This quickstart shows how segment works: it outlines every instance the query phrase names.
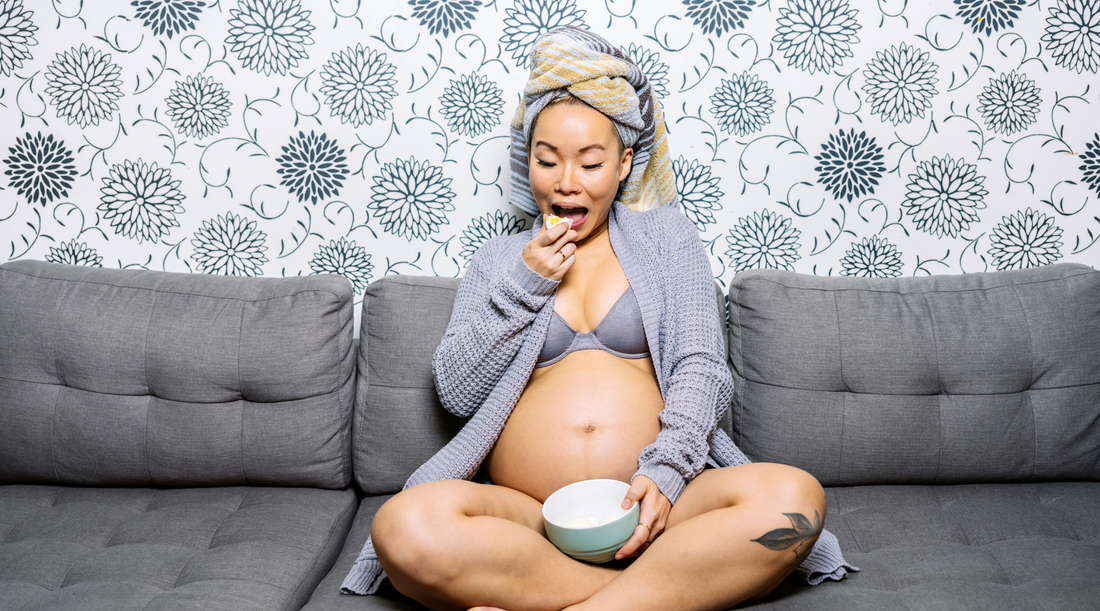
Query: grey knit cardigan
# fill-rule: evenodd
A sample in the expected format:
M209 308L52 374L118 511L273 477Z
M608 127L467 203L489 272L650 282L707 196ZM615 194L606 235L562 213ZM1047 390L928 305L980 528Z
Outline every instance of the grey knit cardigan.
M637 475L649 477L673 504L687 484L703 470L709 456L720 467L750 462L717 423L731 402L734 382L725 361L724 339L715 302L710 263L694 225L674 206L637 213L616 201L609 216L609 234L614 251L639 302L644 329L665 406L660 414L661 432L640 454ZM471 479L493 446L528 381L548 331L557 284L528 268L520 253L542 224L527 232L491 239L477 251L458 290L451 320L432 361L441 404L453 414L471 419L446 446L419 468L407 481L404 488L441 479ZM808 558L797 568L813 586L826 579L841 580L849 570L859 570L844 561L835 535L823 530ZM385 575L369 538L341 588L345 594L370 594L376 592Z

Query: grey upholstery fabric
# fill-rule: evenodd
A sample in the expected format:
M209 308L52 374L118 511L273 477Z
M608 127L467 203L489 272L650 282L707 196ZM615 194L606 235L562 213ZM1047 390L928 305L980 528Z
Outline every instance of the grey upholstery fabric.
M901 609L912 611L961 609L981 611L1026 610L1096 610L1100 589L1100 484L1091 482L1056 482L1031 484L990 484L923 486L871 486L827 488L828 514L825 526L837 535L847 558L862 569L842 581L811 588L788 578L759 608L781 610L791 609L821 611Z
M730 285L730 354L738 387L733 404L734 440L752 460L788 463L807 470L827 485L902 483L952 483L1100 478L1100 272L1079 264L1062 264L1019 271L896 279L825 278L768 269L739 273Z
M167 486L261 484L342 488L350 484L350 416L353 399L354 365L351 353L353 317L351 286L340 276L316 276L288 279L262 279L88 268L18 260L0 266L0 411L5 419L0 431L0 482Z
M436 394L431 361L449 322L455 296L460 280L436 277L392 276L371 283L364 295L361 321L353 448L356 482L367 494L387 494L399 492L410 475L449 441L465 421L450 414L441 405ZM725 292L716 284L716 305L725 312ZM732 420L728 413L718 424L730 433Z
M370 526L377 511L392 495L381 495L363 498L353 524L342 549L333 567L320 583L302 611L422 611L424 607L396 592L387 580L378 594L369 596L344 595L340 593L340 587L370 533Z
M356 500L353 490L237 487L164 490L141 488L122 488L10 485L0 487L0 609L41 610L150 610L191 608L226 611L300 609L337 555L354 516Z
M401 490L409 475L449 441L463 422L443 409L436 394L431 362L449 321L459 280L438 277L392 276L372 282L364 293L357 367L358 375L355 400L353 456L356 483L368 494L394 493Z

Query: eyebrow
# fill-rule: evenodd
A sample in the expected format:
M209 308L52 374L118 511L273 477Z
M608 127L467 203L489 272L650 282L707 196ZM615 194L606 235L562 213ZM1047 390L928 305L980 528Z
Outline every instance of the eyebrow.
M579 153L584 153L590 150L595 150L597 149L602 151L607 150L601 144L595 143L584 147L579 150ZM539 140L535 143L535 147L544 146L555 152L559 150L554 146L544 141Z

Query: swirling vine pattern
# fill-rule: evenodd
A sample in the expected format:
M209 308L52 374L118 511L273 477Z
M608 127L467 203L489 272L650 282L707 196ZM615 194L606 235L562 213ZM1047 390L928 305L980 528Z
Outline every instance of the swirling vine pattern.
M1096 266L1100 249L1100 0L871 2L848 0L678 0L657 5L629 0L466 0L342 2L303 0L161 0L157 5L118 0L79 3L0 0L0 157L0 261L32 257L66 264L257 276L342 273L360 297L368 282L390 273L460 275L481 243L531 227L532 219L509 204L507 132L527 71L527 56L539 33L562 23L592 29L621 46L651 79L668 121L674 166L686 213L696 225L721 283L742 269L772 267L819 274L886 276L960 273L1076 261Z

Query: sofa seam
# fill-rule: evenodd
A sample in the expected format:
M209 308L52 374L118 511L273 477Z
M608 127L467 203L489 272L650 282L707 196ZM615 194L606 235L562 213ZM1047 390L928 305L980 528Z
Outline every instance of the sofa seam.
M944 441L943 436L943 420L942 416L943 406L943 398L946 394L943 384L943 378L939 354L938 337L931 308L926 294L921 294L921 299L924 305L932 338L933 355L936 363L936 382L939 390L936 394L937 398L937 448L936 469L932 480L933 484L938 483L942 465Z
M1029 383L1025 392L1032 421L1032 448L1033 452L1031 473L1028 480L1034 483L1038 460L1038 430L1035 409L1032 398L1031 389L1036 380L1035 348L1031 325L1026 309L1017 289L1013 286L1013 292L1020 307L1028 334L1029 357L1031 372Z
M742 282L763 282L784 288L803 291L809 291L833 293L854 291L887 294L910 295L920 295L948 293L984 292L994 290L1002 290L1009 287L1026 286L1064 281L1068 279L1098 273L1096 269L1084 269L1076 272L1054 278L1037 279L1026 282L1018 282L1005 284L1000 286L963 288L957 289L942 289L914 292L906 292L895 290L885 290L862 287L843 287L825 288L796 286L772 279L760 277L755 277Z
M844 469L843 454L844 454L846 421L847 396L850 391L848 387L844 372L843 361L843 353L840 322L839 302L836 294L834 292L834 310L837 330L838 364L840 372L841 382L844 387L841 396L841 417L840 448L838 457L837 474L838 478L842 477Z
M199 293L194 293L120 284L116 283L95 281L86 279L82 280L36 275L4 267L1 271L18 274L26 277L75 284L87 284L156 292L166 294L179 295L195 297L203 297L213 299L237 301L247 303L258 303L295 296L307 293L324 293L330 295L339 300L343 300L341 296L329 290L320 288L308 288L281 295L256 299L248 299L229 296L207 295Z
M326 396L334 393L338 390L326 390L317 394L293 398L276 400L252 401L241 398L224 401L212 401L204 402L172 399L161 397L156 398L174 403L183 403L197 405L220 405L242 401L247 401L251 403L274 404L308 400ZM145 397L156 396L151 393L135 394L129 394L113 393L56 383L0 376L0 380L4 380L29 384L34 384L58 387L101 395L121 397ZM432 388L430 387L407 387L411 388ZM1082 385L1073 385L1077 387ZM393 388L402 388L397 386Z
M153 315L159 298L158 294L154 293L154 299L147 318L146 325L146 329L143 338L143 366L144 384L149 398L146 403L146 413L144 425L144 434L143 445L144 463L147 481L152 485L153 481L151 475L148 446L149 444L149 420L153 395L150 383L150 379L148 367L148 356L149 346L148 339L152 324Z
M243 340L244 306L242 305L239 316L237 347L237 364L238 392L241 398L241 404L240 411L241 421L239 435L239 461L242 478L245 484L248 485L248 477L244 459L244 432L245 406L244 387L241 372L241 348Z

